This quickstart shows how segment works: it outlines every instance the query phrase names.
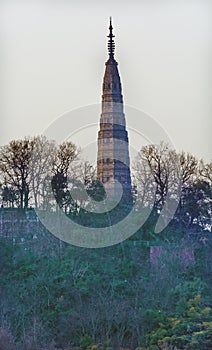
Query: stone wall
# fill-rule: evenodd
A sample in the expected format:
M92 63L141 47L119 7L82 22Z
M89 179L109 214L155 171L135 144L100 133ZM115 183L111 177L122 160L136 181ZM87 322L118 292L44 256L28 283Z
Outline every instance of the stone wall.
M57 238L46 229L39 220L34 209L29 209L25 210L16 208L12 209L8 208L2 209L1 207L0 212L0 238L8 241L15 245L23 245L25 249L37 250L38 254L43 254L44 252L49 254L53 253L54 254L58 252L61 247L64 243Z

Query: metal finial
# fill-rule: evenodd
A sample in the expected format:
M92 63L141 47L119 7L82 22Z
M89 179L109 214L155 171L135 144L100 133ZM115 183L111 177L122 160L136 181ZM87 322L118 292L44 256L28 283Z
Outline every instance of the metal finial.
M107 37L109 38L108 43L108 47L109 57L112 58L114 57L115 43L113 39L116 36L114 35L113 34L112 19L112 17L110 17L109 35Z
M110 25L109 30L110 28L113 29L112 24L112 17L110 15Z

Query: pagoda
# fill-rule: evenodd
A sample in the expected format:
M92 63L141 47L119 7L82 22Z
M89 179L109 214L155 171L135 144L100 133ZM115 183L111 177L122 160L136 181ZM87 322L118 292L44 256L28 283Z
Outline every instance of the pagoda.
M100 123L100 129L98 133L98 147L97 170L97 178L112 195L116 195L117 183L121 184L124 197L131 195L131 186L130 165L129 150L128 133L126 129L126 123L124 111L121 82L118 70L118 64L114 57L115 46L112 22L110 17L110 22L108 40L108 51L109 57L105 64L106 66L103 81L103 88Z

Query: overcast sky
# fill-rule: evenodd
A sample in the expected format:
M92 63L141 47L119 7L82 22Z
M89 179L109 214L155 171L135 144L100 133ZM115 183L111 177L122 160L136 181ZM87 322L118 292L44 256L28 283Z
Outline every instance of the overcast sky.
M0 110L1 120L0 143L4 144L15 138L40 134L57 118L65 112L101 101L101 90L107 52L107 42L109 15L113 18L116 47L115 56L119 64L125 104L132 106L150 115L164 128L178 150L186 150L207 161L211 159L211 142L212 82L211 78L212 10L210 0L158 1L94 1L48 0L38 1L0 0L0 40L1 58L0 62L1 84L1 101ZM126 115L127 123L130 124L130 116ZM93 129L95 139L97 134L97 128ZM94 116L94 122L99 120L99 116Z

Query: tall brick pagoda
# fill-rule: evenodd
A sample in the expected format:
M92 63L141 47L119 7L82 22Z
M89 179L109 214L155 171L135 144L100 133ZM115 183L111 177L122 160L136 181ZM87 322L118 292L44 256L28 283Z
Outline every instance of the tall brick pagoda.
M105 188L115 195L116 188L115 183L119 182L122 186L123 190L123 195L129 196L131 192L130 160L129 155L128 134L126 130L126 125L125 116L123 110L123 100L121 84L118 68L118 64L114 58L114 53L115 47L112 23L111 18L110 19L108 47L109 57L106 63L105 62L106 67L103 82L102 109L100 120L100 129L98 133L98 148L97 171L97 176L99 181L104 184Z

